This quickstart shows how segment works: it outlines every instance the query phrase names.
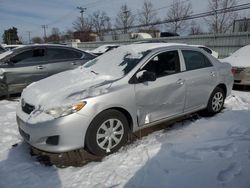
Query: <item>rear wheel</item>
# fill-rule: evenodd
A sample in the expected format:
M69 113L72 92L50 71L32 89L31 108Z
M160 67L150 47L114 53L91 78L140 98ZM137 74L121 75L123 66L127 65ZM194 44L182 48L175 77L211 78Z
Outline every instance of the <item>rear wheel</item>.
M92 153L96 155L101 156L107 155L114 152L118 150L126 143L128 136L128 122L125 116L120 112L116 110L107 110L98 115L91 123L87 131L85 140L87 149Z
M223 89L219 87L216 87L212 93L209 100L206 110L206 111L209 115L213 115L220 112L223 109L225 97L225 93Z

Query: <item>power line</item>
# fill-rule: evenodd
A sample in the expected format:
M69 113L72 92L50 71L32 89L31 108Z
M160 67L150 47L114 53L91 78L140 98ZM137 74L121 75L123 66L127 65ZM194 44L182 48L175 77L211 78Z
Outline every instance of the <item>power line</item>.
M250 3L246 3L244 4L238 5L226 8L220 9L215 10L201 13L194 14L187 16L179 18L172 19L168 19L161 21L154 22L149 24L141 24L133 26L131 26L127 28L116 28L107 30L104 32L113 31L118 31L126 29L131 29L144 27L149 26L158 25L175 22L178 21L194 19L206 17L218 14L218 15L221 14L225 13L238 11L243 10L250 9Z

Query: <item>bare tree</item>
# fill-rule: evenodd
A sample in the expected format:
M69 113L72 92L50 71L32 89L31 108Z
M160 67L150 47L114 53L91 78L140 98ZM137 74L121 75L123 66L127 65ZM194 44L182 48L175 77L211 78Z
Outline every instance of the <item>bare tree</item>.
M110 18L107 14L107 13L103 11L104 12L97 11L96 12L95 11L91 17L91 20L94 31L100 36L103 36L105 32L106 33L110 28L111 30L111 23Z
M142 6L142 11L138 11L138 15L139 15L138 21L139 23L145 25L149 25L143 29L150 29L154 26L149 24L151 24L159 20L157 17L157 13L153 10L153 4L148 0L144 0L143 7Z
M118 28L124 28L123 31L123 33L127 33L129 29L129 27L131 27L132 26L134 22L134 18L131 11L126 4L125 4L121 6L120 10L117 15L115 27Z
M177 1L173 1L173 2L169 9L167 13L167 19L173 21L166 26L170 27L170 31L177 33L182 31L188 27L187 22L187 21L183 19L191 15L192 13L192 4L188 1L185 3L184 3L179 0L175 0Z
M87 32L91 31L92 27L91 19L90 21L88 18L78 17L73 23L73 28L77 31L83 32Z
M200 26L201 25L199 25L194 21L191 22L190 31L190 35L196 35L203 34L203 32Z
M37 36L38 37L33 37L32 39L32 43L42 44L41 43L43 42L42 38Z
M73 39L73 31L69 30L67 30L67 31L62 33L61 36L61 41L64 42L68 41Z
M237 18L238 14L234 12L230 12L219 14L218 14L216 10L222 9L229 8L236 5L236 0L210 0L209 3L208 10L210 11L214 11L214 15L210 17L205 19L209 27L210 32L217 33L225 33L229 31L229 30L233 25L234 20Z
M52 28L51 33L46 39L46 43L47 42L59 43L60 41L60 33L59 28L54 28L56 27Z

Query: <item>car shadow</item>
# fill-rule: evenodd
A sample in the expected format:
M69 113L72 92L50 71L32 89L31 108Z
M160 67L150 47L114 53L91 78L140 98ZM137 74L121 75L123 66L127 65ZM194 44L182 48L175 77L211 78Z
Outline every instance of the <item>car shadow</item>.
M233 90L246 92L250 92L250 86L244 85L245 86L239 85L234 85L233 88Z
M19 97L20 99L21 94L20 93L18 94L12 94L8 96L2 96L0 97L0 101L3 100L14 101L18 101Z
M159 144L160 144L158 152L154 155L154 151L158 149L153 146L144 146L145 152L141 152L141 155L148 155L140 157L146 159L145 163L124 186L126 188L141 187L145 188L149 187L166 188L184 188L188 187L197 188L224 187L228 182L232 183L230 187L248 187L249 185L249 181L246 177L238 177L242 164L238 163L238 155L244 155L244 151L238 151L243 153L239 154L235 151L242 146L244 138L249 140L250 131L243 129L248 126L248 122L242 118L235 118L235 125L231 123L233 117L238 117L241 115L248 118L250 122L249 111L243 110L222 113L215 116L216 122L211 122L212 118L204 118L198 119L200 126L213 126L213 129L194 131L195 129L189 127L198 125L191 125L196 122L185 122L184 127L177 129L172 130L168 130L168 133L155 137ZM210 137L210 136L203 138L203 135L209 134L205 131L209 131L211 135L218 131L221 131L220 125L229 125L225 132ZM223 163L223 165L217 165L221 163ZM198 134L202 131L201 135ZM220 169L222 166L225 168ZM245 126L239 126L243 124Z
M53 166L49 166L51 167L41 165L35 158L31 156L29 152L31 148L25 143L20 143L12 147L7 155L5 160L0 161L0 187L35 187L39 188L46 187L52 187L57 188L62 187L57 168Z

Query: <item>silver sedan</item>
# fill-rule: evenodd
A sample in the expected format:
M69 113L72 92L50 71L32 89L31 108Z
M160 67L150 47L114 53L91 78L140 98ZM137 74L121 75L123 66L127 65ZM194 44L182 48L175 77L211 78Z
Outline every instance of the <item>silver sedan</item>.
M222 63L204 51L194 47L162 43L151 43L149 44L133 44L117 48L89 62L77 69L60 73L30 85L23 91L20 104L17 109L17 120L20 133L26 142L38 149L50 152L63 152L78 149L83 147L95 155L107 155L120 149L127 141L128 133L194 112L204 109L207 113L212 115L221 111L226 97L231 93L233 77L229 63Z

